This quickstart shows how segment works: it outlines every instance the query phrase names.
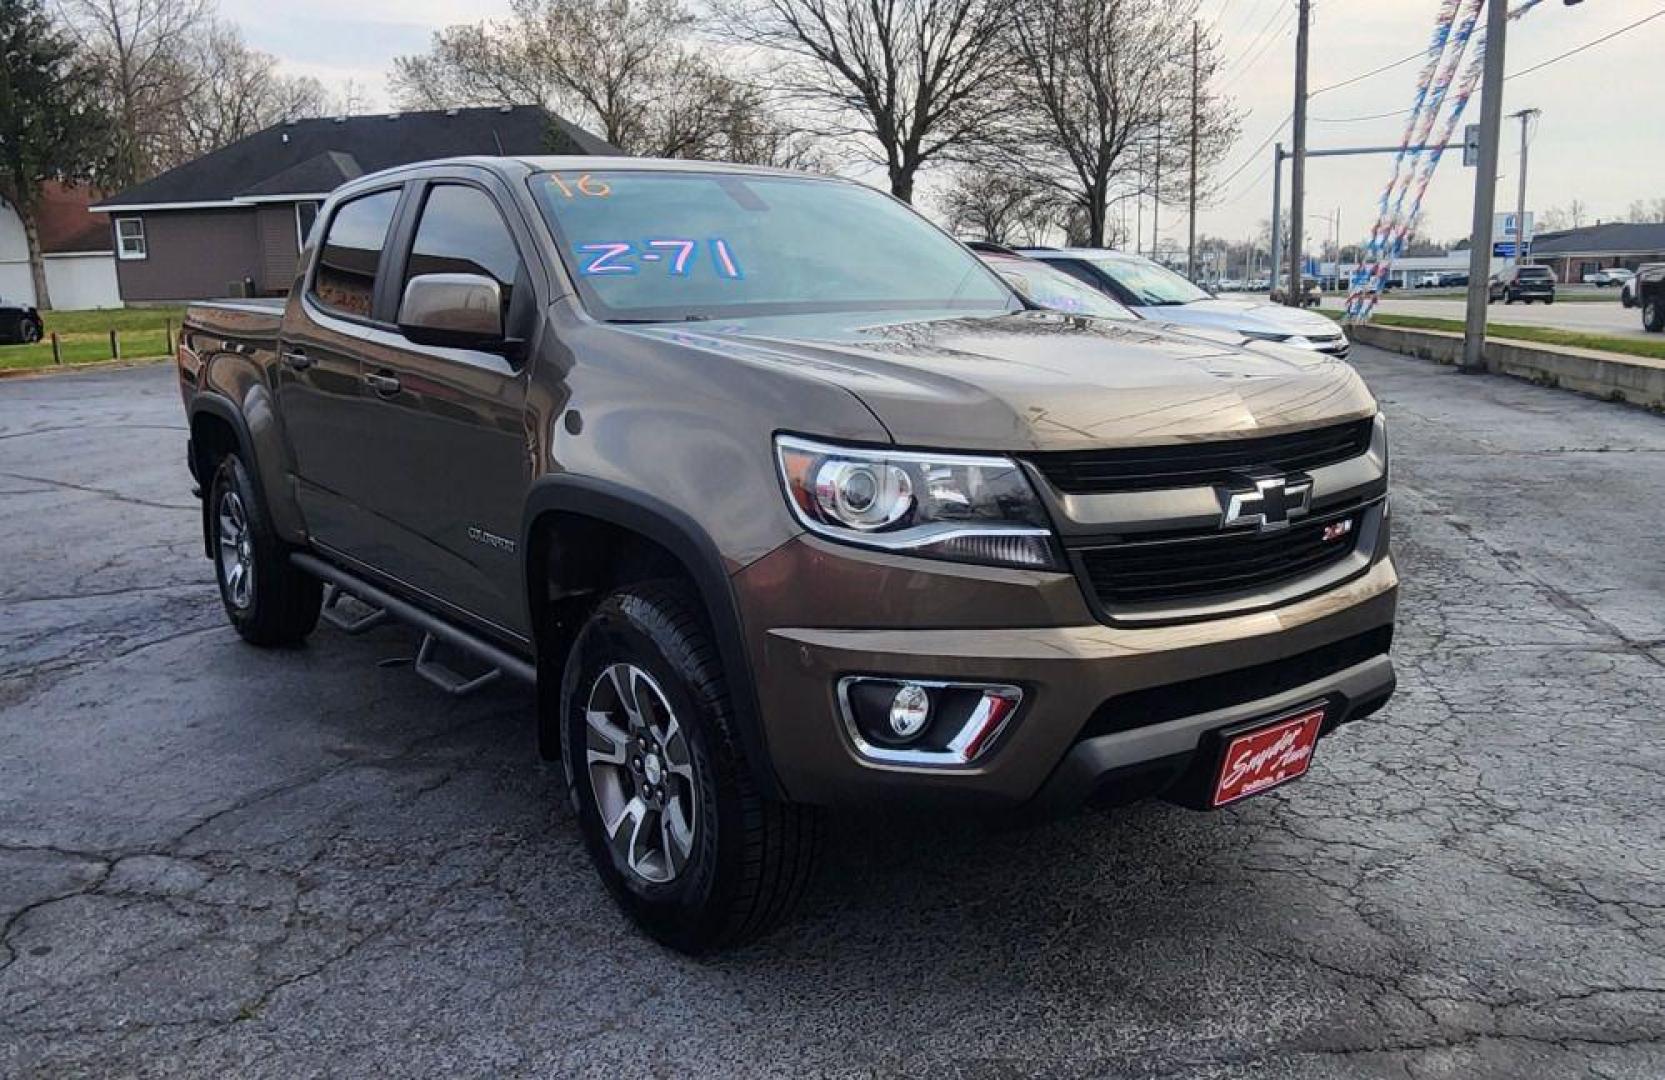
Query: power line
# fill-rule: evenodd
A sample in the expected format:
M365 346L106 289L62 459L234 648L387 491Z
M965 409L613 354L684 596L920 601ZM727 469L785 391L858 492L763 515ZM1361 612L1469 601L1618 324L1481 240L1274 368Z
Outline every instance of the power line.
M1287 33L1294 11L1287 12L1284 27L1268 38L1268 34L1277 23L1280 12L1278 6L1274 5L1271 16L1262 26L1261 30L1252 37L1248 46L1238 54L1239 59L1228 66L1228 70L1222 73L1222 79L1243 74L1252 69L1254 63L1258 61L1260 53L1256 51L1264 52L1263 43L1277 40ZM1248 59L1254 53L1254 60Z
M1665 7L1652 14L1602 36L1535 65L1508 75L1505 79L1514 79L1536 71L1610 40L1655 19L1665 16Z
M1537 71L1610 40L1655 19L1665 16L1665 7L1650 15L1539 63L1505 76L1505 81L1512 80ZM1313 117L1314 122L1331 123L1353 123L1407 115L1411 110L1407 108L1387 112L1351 117Z
M1273 46L1278 44L1287 38L1299 12L1292 10L1287 14L1281 27L1264 40L1257 51L1244 53L1245 59L1230 76L1236 78L1241 78L1253 70L1262 59L1269 54Z
M1395 61L1354 77L1321 87L1311 92L1309 98L1359 82L1402 66L1408 63L1426 56L1426 50L1420 50L1414 53Z
M1260 154L1288 125L1292 117L1287 115L1280 124L1270 132L1260 144L1244 158L1242 162L1229 174L1214 185L1216 191L1224 189L1227 185L1256 159Z

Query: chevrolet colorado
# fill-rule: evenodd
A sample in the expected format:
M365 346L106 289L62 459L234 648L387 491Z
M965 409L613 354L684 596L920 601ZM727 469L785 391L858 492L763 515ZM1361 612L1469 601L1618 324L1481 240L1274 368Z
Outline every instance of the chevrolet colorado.
M1346 363L1317 351L1032 308L973 254L897 201L855 183L772 170L688 162L554 158L435 161L358 178L328 198L287 300L198 303L189 309L177 358L208 554L230 624L256 646L297 644L324 618L351 633L392 617L422 631L417 672L457 694L504 675L534 684L541 748L562 764L578 827L605 886L649 935L690 953L734 943L778 921L805 884L826 808L883 802L1055 812L1088 801L1160 796L1202 808L1227 805L1305 773L1318 738L1381 707L1395 686L1389 654L1398 583L1389 548L1387 430L1373 398Z

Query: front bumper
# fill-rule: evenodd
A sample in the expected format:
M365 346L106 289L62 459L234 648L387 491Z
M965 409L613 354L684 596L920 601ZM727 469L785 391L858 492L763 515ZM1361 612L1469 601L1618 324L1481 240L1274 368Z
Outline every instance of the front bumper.
M1394 688L1393 669L1386 652L1397 600L1398 580L1391 558L1383 555L1365 573L1334 589L1282 607L1189 624L1123 627L1093 622L1070 578L1016 571L966 570L985 579L976 591L980 611L1007 617L1012 626L964 629L967 612L943 598L956 593L893 566L884 594L924 603L906 628L809 628L771 623L770 609L782 583L815 581L832 594L840 584L830 576L844 559L814 541L799 539L737 576L744 603L753 613L748 632L767 746L778 777L790 799L826 805L929 799L996 807L1063 810L1091 796L1125 794L1150 783L1151 771L1181 779L1209 731L1323 699L1332 707L1325 731L1379 708ZM853 675L1014 684L1025 692L1021 710L990 749L966 767L951 769L875 762L862 758L841 720L836 684Z

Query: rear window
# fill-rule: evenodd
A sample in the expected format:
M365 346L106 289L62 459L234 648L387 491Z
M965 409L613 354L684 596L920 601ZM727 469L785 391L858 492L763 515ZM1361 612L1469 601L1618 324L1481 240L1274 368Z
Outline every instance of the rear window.
M1523 267L1518 272L1518 276L1523 279L1552 279L1553 275L1549 268L1545 267Z

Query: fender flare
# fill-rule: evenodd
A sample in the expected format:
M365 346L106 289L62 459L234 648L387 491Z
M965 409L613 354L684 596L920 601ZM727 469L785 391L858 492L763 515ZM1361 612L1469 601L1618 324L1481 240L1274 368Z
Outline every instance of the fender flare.
M698 590L714 633L744 754L754 780L766 796L780 800L785 796L769 755L739 608L721 554L709 535L690 515L662 501L618 483L557 473L537 480L529 493L522 521L523 583L529 616L535 616L537 599L531 592L536 578L530 561L539 549L532 543L539 519L549 513L570 513L596 519L645 537L667 550L683 565ZM553 694L558 694L562 671L552 670L539 649L540 740L548 737L544 718L555 715ZM540 627L532 626L535 640Z
M192 430L188 463L201 492L203 540L205 556L212 559L214 555L210 523L210 488L214 477L197 475L197 455L200 450L196 443L194 431L198 417L205 414L226 422L232 429L242 456L249 465L246 472L263 505L270 506L258 469L254 465L253 440L245 419L233 403L221 395L211 392L200 392L192 399L187 423Z

